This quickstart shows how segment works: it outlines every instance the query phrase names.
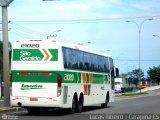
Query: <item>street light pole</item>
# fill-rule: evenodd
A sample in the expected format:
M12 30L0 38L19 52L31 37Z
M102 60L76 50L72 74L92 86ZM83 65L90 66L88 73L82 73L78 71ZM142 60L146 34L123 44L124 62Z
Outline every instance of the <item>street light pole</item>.
M92 42L86 42L84 43L78 43L78 45L82 45L87 44Z
M155 34L154 33L153 37L157 37L160 38L160 36Z
M139 63L139 73L141 69L141 32L142 26L144 23L145 22L149 20L153 20L153 18L148 18L150 19L146 19L141 22L140 25L136 22L134 21L125 21L127 22L131 22L135 24L136 24L136 25L138 29L138 33L139 45L139 61L138 59ZM140 82L140 76L138 79L139 81ZM140 88L140 92L141 94L141 90ZM139 83L139 84L140 84L140 83Z
M8 43L9 45L8 38L8 15L7 8L9 5L13 0L0 0L0 5L2 8L2 28L3 34L2 32L3 36L3 72L4 88L4 105L6 106L10 106L10 87L9 72L9 50Z
M136 22L134 21L125 21L127 22L131 22L135 24L136 24L136 25L138 29L138 33L139 47L139 61L138 59L139 63L139 71L141 68L141 31L143 23L149 20L153 20L153 18L148 18L150 19L146 19L141 22L140 25Z
M54 31L49 35L45 38L49 39L49 37L57 37L57 34L53 34L56 32L60 32L62 30L56 30Z

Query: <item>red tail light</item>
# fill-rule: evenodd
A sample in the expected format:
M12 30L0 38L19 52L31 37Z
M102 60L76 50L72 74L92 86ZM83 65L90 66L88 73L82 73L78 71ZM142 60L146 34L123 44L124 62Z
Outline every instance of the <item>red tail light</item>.
M43 76L49 76L51 74L48 72L44 72L40 74Z
M30 74L27 72L20 72L19 75L24 76L28 76Z
M61 84L62 80L61 75L58 74L57 79L57 86L60 87L61 87Z
M10 87L12 87L12 74L10 74Z

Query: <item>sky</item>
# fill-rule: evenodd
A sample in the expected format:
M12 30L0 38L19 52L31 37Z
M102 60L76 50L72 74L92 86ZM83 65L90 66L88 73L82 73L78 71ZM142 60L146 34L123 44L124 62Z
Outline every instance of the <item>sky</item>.
M146 74L148 70L154 66L160 65L160 4L159 0L57 0L53 1L31 0L14 0L8 8L9 32L9 41L12 43L17 40L26 39L46 39L50 35L55 36L50 38L65 41L77 43L85 43L83 45L105 53L110 55L114 60L114 64L120 69L120 73L124 73L129 72L135 69L139 68L139 29L141 25L140 36L140 46L141 64L141 68ZM152 36L157 34L157 37ZM2 16L0 13L0 19Z

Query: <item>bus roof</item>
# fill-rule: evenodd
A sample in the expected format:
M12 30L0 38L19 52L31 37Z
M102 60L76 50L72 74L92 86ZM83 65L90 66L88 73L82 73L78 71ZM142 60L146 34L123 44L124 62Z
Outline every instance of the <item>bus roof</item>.
M19 40L14 43L13 48L16 48L17 44L17 43L21 43L19 44L24 43L32 42L35 43L36 42L37 44L37 42L41 44L41 43L45 44L43 43L46 42L46 41L50 43L54 43L58 45L59 46L70 48L78 50L83 51L90 53L97 54L98 55L110 57L110 56L105 54L105 53L97 51L93 49L79 44L71 42L57 40L47 39L22 39L24 40Z

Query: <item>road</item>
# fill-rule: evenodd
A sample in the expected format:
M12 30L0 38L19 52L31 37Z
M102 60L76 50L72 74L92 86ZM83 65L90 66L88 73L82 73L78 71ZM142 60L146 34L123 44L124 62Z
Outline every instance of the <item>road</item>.
M104 115L113 114L147 114L156 113L156 114L160 113L160 95L156 95L154 96L148 96L131 99L121 100L113 102L115 103L110 103L108 107L104 109L100 108L100 105L89 107L85 107L83 112L82 113L70 114L66 112L68 111L62 110L52 110L47 113L48 114L40 115L29 115L26 110L21 111L17 112L13 112L7 113L7 115L10 119L27 120L87 120L94 119L94 116L91 115L100 114L106 114ZM158 119L158 120L160 119L160 115ZM2 117L2 113L0 116L1 117ZM3 113L3 117L5 117L4 115ZM100 118L98 119L102 119L104 118Z

